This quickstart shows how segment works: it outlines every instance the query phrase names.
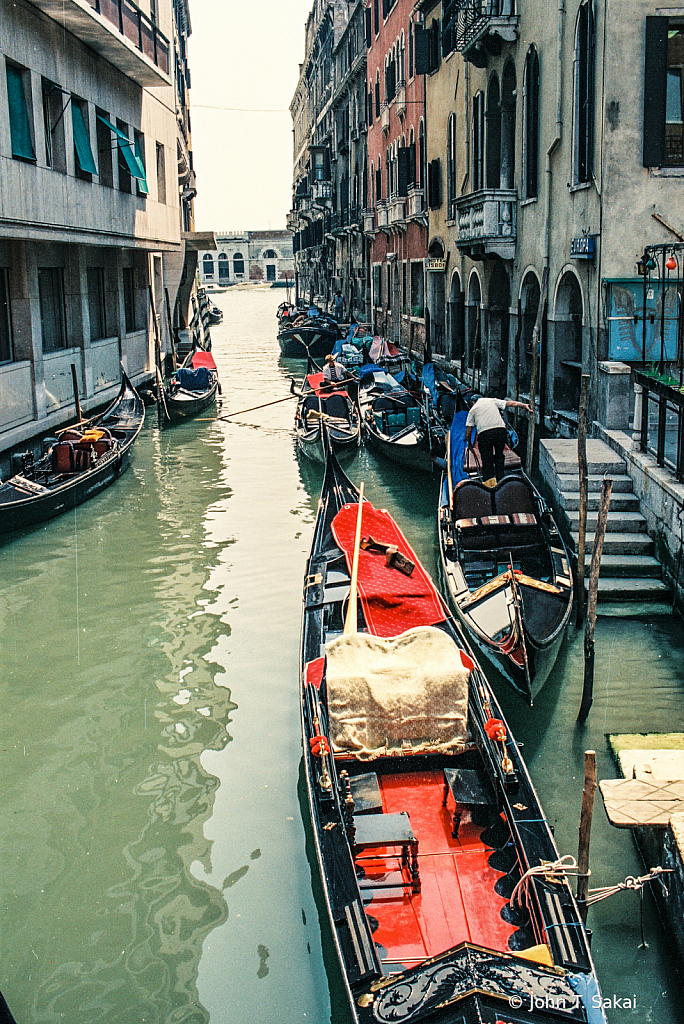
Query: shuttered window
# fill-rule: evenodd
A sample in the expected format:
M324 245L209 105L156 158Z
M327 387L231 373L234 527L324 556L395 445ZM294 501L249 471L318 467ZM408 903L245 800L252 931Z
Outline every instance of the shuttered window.
M133 267L123 267L123 291L125 318L125 330L127 334L132 333L137 330L137 311L135 281L135 272Z
M658 167L663 164L665 151L666 83L668 40L668 19L664 17L647 17L645 37L644 102L643 165L649 167Z
M90 142L87 117L87 104L72 95L71 101L72 121L76 170L77 176L90 181L92 175L97 175L97 169L92 152Z
M453 220L456 215L456 209L455 204L457 196L456 155L456 113L451 113L448 120L447 133L447 185L448 219Z
M442 201L441 160L438 158L431 161L428 166L428 200L430 209L437 209L441 207Z
M414 31L414 49L415 71L415 75L427 74L430 70L430 37L429 30L425 29L421 26L415 24Z
M398 177L397 186L397 192L400 197L404 197L407 195L409 179L409 161L410 153L409 148L405 146L401 146L398 150L397 177Z
M42 334L43 352L54 352L67 347L67 337L64 292L63 269L60 267L38 268L39 298Z
M30 82L28 70L6 62L6 76L11 140L12 156L17 159L33 162L36 160L32 136L30 97Z
M90 326L90 341L96 341L107 337L104 268L100 267L88 267L87 272L88 294L88 306Z
M13 352L9 298L9 277L7 268L0 268L0 363L8 362L13 360Z
M145 141L143 133L134 129L134 145L135 151L134 155L138 165L138 174L136 175L137 195L144 198L149 194L149 189L146 178Z
M574 127L573 178L575 184L584 183L591 180L593 170L594 130L594 33L593 0L581 6L578 13L576 27L574 65Z

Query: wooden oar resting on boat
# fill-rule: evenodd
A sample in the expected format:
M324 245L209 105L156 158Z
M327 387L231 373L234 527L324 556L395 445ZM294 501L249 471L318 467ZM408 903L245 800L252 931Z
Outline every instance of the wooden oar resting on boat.
M58 437L45 439L43 443L44 454L35 461L32 451L25 454L21 472L16 473L0 485L0 538L11 532L44 522L82 503L113 483L127 468L130 450L142 427L145 413L143 402L124 372L118 396L105 412L87 421L87 429L82 429L83 424L61 430Z
M409 1021L413 1024L503 1024L577 1022L604 1024L599 990L583 924L555 844L519 750L471 650L409 544L387 511L374 508L353 486L330 451L305 578L301 650L301 699L305 773L317 856L332 931L353 1021L362 1024ZM394 548L412 568L408 576L388 555Z
M465 427L465 412L455 413L448 439L448 461L441 491L438 527L442 570L451 604L474 646L510 684L531 703L553 668L571 615L573 596L573 582L566 548L547 505L522 470L515 452L507 451L507 472L494 488L479 481L478 449L465 448L460 427Z
M351 458L360 446L361 432L358 409L350 397L347 382L331 383L324 380L323 374L310 364L301 392L295 413L295 434L298 449L309 458L320 463L325 461L326 432L338 458Z

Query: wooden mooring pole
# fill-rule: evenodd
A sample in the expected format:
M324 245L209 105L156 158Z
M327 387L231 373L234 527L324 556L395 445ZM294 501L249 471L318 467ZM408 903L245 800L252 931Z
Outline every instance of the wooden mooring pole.
M587 436L587 420L589 375L582 375L581 382L581 391L578 421L578 456L579 478L579 512L577 558L577 594L576 625L577 629L581 628L584 619L585 605L585 567L586 529L588 498L588 472L586 442Z
M530 383L529 405L532 411L529 415L528 424L527 450L526 459L526 473L531 475L533 462L536 420L536 392L539 361L538 354L540 336L546 308L549 270L546 266L543 271L539 303L532 339L532 359ZM545 387L545 382L541 382L541 387Z
M589 853L594 800L597 783L596 752L588 749L585 753L585 771L581 815L579 829L577 899L578 906L584 925L587 919L587 901L589 877Z
M594 635L597 612L598 586L602 553L613 483L612 479L604 478L601 489L600 502L590 568L587 614L585 627L584 648L584 678L582 700L578 718L581 723L585 721L593 702L594 660Z
M82 422L82 414L79 395L77 371L76 365L72 363L71 366L72 381L74 398L76 420L77 424Z

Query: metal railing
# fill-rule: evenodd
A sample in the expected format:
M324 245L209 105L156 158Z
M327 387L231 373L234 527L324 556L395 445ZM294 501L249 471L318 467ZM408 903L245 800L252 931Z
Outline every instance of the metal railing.
M641 389L640 450L654 456L659 466L665 466L672 470L679 482L684 482L684 388L669 379L663 380L662 378L643 371L633 370L633 383Z
M165 73L169 74L169 41L146 14L140 10L132 0L88 0L89 5L107 21L116 27L121 34Z
M454 30L456 50L463 51L468 49L482 33L491 19L514 17L516 13L515 0L461 0L456 14Z

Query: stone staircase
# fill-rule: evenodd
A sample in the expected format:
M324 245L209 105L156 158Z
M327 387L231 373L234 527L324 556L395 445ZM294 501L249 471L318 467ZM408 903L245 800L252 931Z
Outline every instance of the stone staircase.
M614 480L602 558L598 596L599 602L626 605L634 602L665 605L669 600L669 590L662 581L660 564L653 554L653 543L647 532L646 520L639 510L639 500L633 492L632 480L626 473L625 463L603 440L587 439L588 487L585 569L587 581L599 505L601 485L605 473ZM539 469L551 498L559 528L573 552L577 552L579 520L579 470L576 440L546 439L540 442Z

